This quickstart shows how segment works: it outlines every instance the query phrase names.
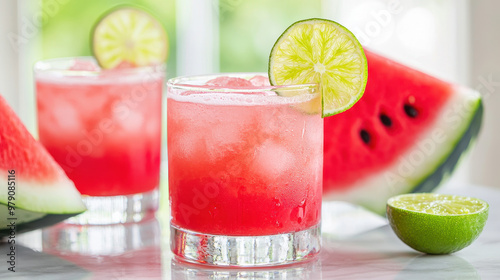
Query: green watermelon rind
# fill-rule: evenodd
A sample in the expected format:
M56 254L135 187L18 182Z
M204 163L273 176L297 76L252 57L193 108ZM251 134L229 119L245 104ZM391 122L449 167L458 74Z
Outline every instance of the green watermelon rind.
M6 227L10 222L6 223L0 227L0 238L4 237L8 237L14 233L15 235L31 231L54 225L67 219L73 216L73 214L44 214L40 218L30 221L22 221L15 220L16 227L13 233L10 228Z
M468 102L470 111L466 116L462 116L462 121L459 127L455 128L455 133L451 128L452 134L446 134L451 137L449 141L445 141L445 145L441 144L438 148L443 148L450 147L446 152L437 157L431 162L429 158L418 171L422 173L417 176L410 176L403 179L401 184L395 186L388 183L387 177L389 173L394 174L390 169L398 166L399 162L378 173L376 176L369 178L362 182L358 182L356 188L352 188L346 191L334 191L329 193L324 196L324 200L343 200L360 205L376 213L383 215L385 211L387 199L395 195L414 192L431 192L437 189L450 176L460 161L472 145L479 132L482 120L483 108L482 102L480 94L475 91L461 87L455 87L456 95L457 100L450 102L449 106L456 105L462 103ZM410 151L407 151L402 158L406 159ZM430 127L429 133L433 131L433 127ZM372 195L368 196L367 193L371 191ZM383 175L386 180L381 180ZM452 108L448 107L442 111ZM385 181L385 186L381 181Z
M50 214L25 210L18 208L10 212L7 206L3 204L0 204L0 237L14 235L50 226L60 222L75 215L76 214ZM10 227L11 223L15 225L15 228L11 229ZM13 213L14 215L9 215L9 213Z
M15 234L26 232L54 225L73 216L80 214L86 210L84 205L82 209L83 204L81 200L67 199L62 202L61 199L53 198L57 202L52 202L60 207L62 207L57 211L52 211L55 209L49 209L45 208L45 211L42 209L38 211L27 210L20 201L26 202L22 196L16 196L15 197L14 204L11 204L13 210L9 210L8 204L0 203L0 237L11 235L11 230L9 227L12 221L15 225ZM37 197L33 192L27 192L32 195L28 195L27 201L31 201ZM64 206L72 205L73 203L74 207L69 208ZM37 207L29 207L33 209ZM56 190L54 191L59 191L62 189Z
M63 170L54 160L44 147L31 135L22 122L3 97L0 94L0 178L4 178L0 185L0 204L12 206L16 209L23 209L37 213L64 214L78 214L86 210L80 194L73 183L65 174ZM15 170L14 174L9 174L8 170ZM0 212L0 217L7 214Z
M464 158L464 155L471 149L469 149L476 140L480 130L484 108L481 99L479 99L474 110L475 112L469 124L467 129L458 140L454 143L452 152L441 162L438 168L435 172L431 173L418 184L413 191L414 193L423 192L431 192L449 177L450 177L455 169L459 164L460 160Z
M16 209L20 209L30 211L37 213L56 214L79 214L87 210L81 198L81 196L74 186L73 182L65 178L60 178L56 181L52 182L39 182L35 181L18 179L16 182L16 189L13 202ZM7 192L5 191L0 193L0 205L8 205L9 198ZM5 190L7 190L6 185Z
M463 159L472 146L479 133L482 121L483 107L480 97L473 108L473 113L466 123L467 125L461 126L466 128L464 131L458 134L459 136L449 145L453 147L450 152L442 157L438 164L437 168L429 171L426 175L420 178L421 180L416 182L409 188L401 193L408 192L406 193L431 192L436 191L451 176L453 172L459 164L460 160ZM382 207L377 207L376 212L380 214L385 213L385 203ZM370 208L373 206L366 205Z
M15 194L11 195L14 199L11 202L12 212L8 207L8 196L7 192L0 192L0 237L10 235L11 230L7 226L14 221L16 226L15 231L16 234L51 226L64 220L84 212L86 208L82 200L80 195L70 180L66 178L60 178L56 181L52 182L37 182L30 180L24 180L19 177L16 181L16 187Z
M36 141L3 97L0 94L0 178L4 178L0 186L0 237L6 233L10 233L10 225L15 224L15 233L36 229L54 224L70 217L84 212L86 208L79 193L74 184L66 175L40 143ZM11 175L8 170L16 171Z

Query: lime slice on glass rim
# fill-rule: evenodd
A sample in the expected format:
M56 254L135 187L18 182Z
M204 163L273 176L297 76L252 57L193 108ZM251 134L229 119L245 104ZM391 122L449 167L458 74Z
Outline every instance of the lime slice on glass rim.
M409 246L418 251L429 254L449 254L460 250L470 245L480 234L486 222L488 216L489 206L485 201L475 198L453 195L425 193L413 193L400 195L390 198L387 203L387 216L393 230L400 239Z
M333 21L322 19L314 18L296 22L286 29L273 46L269 59L269 78L272 85L286 85L315 83L319 85L321 93L322 116L325 117L337 114L350 108L362 97L367 81L367 61L362 46L353 34L345 27Z
M109 69L126 66L131 67L140 67L160 64L165 62L168 52L168 42L166 33L163 27L153 16L146 12L136 8L128 7L119 7L105 14L97 23L92 32L92 48L94 56L101 67L105 69Z

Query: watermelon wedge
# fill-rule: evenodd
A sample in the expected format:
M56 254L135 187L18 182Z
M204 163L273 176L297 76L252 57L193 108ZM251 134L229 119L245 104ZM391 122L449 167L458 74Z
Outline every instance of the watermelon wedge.
M462 155L468 148L477 135L481 126L483 107L479 93L473 90L446 82L393 61L365 49L368 65L368 81L364 95L349 111L324 119L324 199L341 200L358 204L378 213L384 213L387 199L394 195L411 192L430 192L451 174Z
M16 233L54 224L74 215L81 213L86 210L80 195L73 183L40 143L33 138L2 96L0 96L0 221L0 236L9 235L11 230L8 224L14 223Z

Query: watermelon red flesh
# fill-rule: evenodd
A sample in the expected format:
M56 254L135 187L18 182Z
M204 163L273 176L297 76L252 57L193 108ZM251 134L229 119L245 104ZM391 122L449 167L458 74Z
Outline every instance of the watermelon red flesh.
M326 192L331 188L348 188L349 184L371 173L378 172L394 161L415 142L415 137L431 124L442 107L450 97L452 90L452 85L399 64L371 52L365 51L368 62L368 79L366 89L362 99L349 110L334 117L325 118L325 154L324 163ZM413 106L418 113L418 117L412 118L407 115L404 109L405 105ZM380 119L381 113L389 117L392 123L391 127L384 126ZM360 136L360 130L365 130L370 136L370 143L365 143ZM420 75L416 83L414 75ZM424 95L417 94L424 91ZM429 106L434 109L428 111Z
M58 179L62 175L60 168L55 161L51 160L48 153L39 142L35 141L32 136L24 127L20 120L8 105L4 99L0 96L0 159L0 172L6 172L9 170L13 170L25 179L46 182L50 182Z
M371 210L381 211L389 195L415 190L419 182L426 178L414 178L399 190L383 180L372 179L393 168L407 156L409 151L413 151L417 142L432 134L432 127L437 126L444 131L446 145L452 148L465 132L456 130L446 135L446 123L443 111L450 111L452 105L471 100L480 100L478 96L451 84L405 66L366 50L365 51L368 62L368 81L364 95L350 110L324 120L325 131L324 166L324 193L333 199L337 198L363 204L370 200L380 200L373 203L368 202L368 208L379 208ZM368 192L364 194L354 189L361 187L371 191L381 191L381 195ZM426 159L422 159L423 164L417 164L411 168L419 169L427 168ZM440 158L436 153L429 158L442 162L446 161L446 156ZM413 117L405 110L405 105L418 114ZM465 116L463 119L466 127L469 119ZM375 181L379 186L368 186ZM448 120L449 125L455 125ZM438 149L441 143L436 143ZM391 125L387 125L388 118ZM365 135L361 137L362 130ZM414 173L426 173L418 171ZM385 125L381 118L385 120Z
M40 143L34 139L24 126L20 120L4 99L0 95L0 176L5 179L0 192L0 204L8 205L8 197L7 178L9 170L15 170L15 188L14 201L16 208L35 212L59 214L80 213L84 211L85 207L77 190L61 168L54 160Z

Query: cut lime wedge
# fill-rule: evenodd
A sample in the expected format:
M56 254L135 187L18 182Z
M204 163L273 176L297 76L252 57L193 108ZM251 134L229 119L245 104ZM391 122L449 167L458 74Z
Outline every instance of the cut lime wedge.
M102 68L108 69L127 66L137 67L153 65L164 63L166 59L168 51L168 43L166 33L163 27L154 17L147 13L136 8L126 7L122 7L113 10L102 17L93 30L92 37L92 49L95 57Z
M322 113L323 117L334 115L344 111L353 106L362 97L367 81L367 61L362 46L351 32L341 25L333 21L322 19L309 19L294 23L281 35L272 48L269 60L269 77L272 85L282 85L318 83L322 94Z
M430 254L449 254L460 250L471 244L480 234L486 222L488 215L489 205L482 200L474 198L454 195L423 193L415 193L396 196L389 199L387 203L387 215L392 228L398 237L409 246L416 250Z

